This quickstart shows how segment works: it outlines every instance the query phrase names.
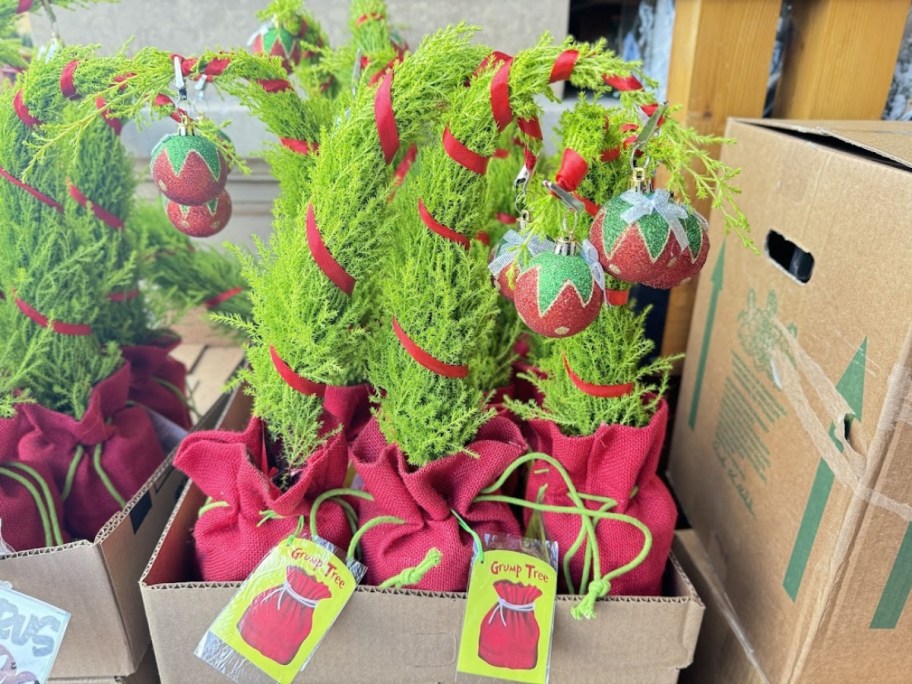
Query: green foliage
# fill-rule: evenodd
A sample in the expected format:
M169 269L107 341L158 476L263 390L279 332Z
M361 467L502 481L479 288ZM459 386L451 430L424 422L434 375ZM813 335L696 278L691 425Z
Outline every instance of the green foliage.
M201 306L214 296L244 284L239 259L231 252L224 252L210 246L193 243L190 238L174 228L159 203L141 202L136 205L131 216L131 229L142 236L143 242L139 268L143 282L143 290L152 319L157 326L168 326L183 316L191 309ZM246 292L241 292L211 309L219 317L213 316L223 333L235 334L239 332L234 320L246 321L250 316L250 301Z
M331 255L359 282L377 266L390 185L391 169L385 164L374 123L374 90L362 87L352 102L349 115L322 136L320 153L311 171L308 202L302 202L295 231L274 232L269 248L261 247L261 264L245 260L245 277L249 280L256 324L247 329L252 333L248 356L252 366L247 378L255 388L255 410L297 455L310 453L319 441L314 400L287 387L273 368L268 351L273 344L284 360L300 375L316 381L339 385L363 382L366 376L367 350L362 322L370 317L376 301L363 297L357 286L351 299L335 287L315 264L304 236L306 208L312 202L319 231ZM392 100L402 148L418 137L452 90L462 83L484 56L486 49L469 47L470 34L464 26L435 33L407 60L396 68ZM314 420L304 421L300 416L313 416Z
M124 263L117 247L122 238L106 227L102 232L94 215L71 207L64 182L73 169L69 164L70 157L58 149L47 152L45 163L33 165L35 130L25 127L12 108L13 88L0 92L0 166L66 207L62 214L12 184L0 183L0 281L10 300L17 298L53 321L84 324L92 327L92 334L86 336L51 334L16 309L4 334L8 366L0 370L0 375L18 378L18 387L46 406L79 417L85 409L91 388L120 365L118 346L104 338L110 331L108 316L112 303L107 296L112 292L126 290L135 282L132 262ZM59 93L59 73L67 52L61 51L54 59L36 61L19 81L24 101L34 117L48 122L65 111L64 103L50 92ZM81 78L85 80L98 73L89 66ZM40 354L33 351L39 339L43 340ZM32 359L26 368L20 367L20 359ZM91 176L83 174L87 183Z
M509 400L508 406L523 419L540 418L554 420L566 435L588 435L594 433L602 423L643 426L648 423L667 387L668 378L674 358L660 358L648 363L643 362L654 350L654 343L645 336L645 320L649 310L637 314L626 308L604 308L594 323L578 335L549 343L537 363L547 377L541 378L533 373L523 375L545 395L543 407ZM598 384L617 384L634 383L634 391L620 398L594 398L578 390L564 369L564 357L576 375L588 382Z

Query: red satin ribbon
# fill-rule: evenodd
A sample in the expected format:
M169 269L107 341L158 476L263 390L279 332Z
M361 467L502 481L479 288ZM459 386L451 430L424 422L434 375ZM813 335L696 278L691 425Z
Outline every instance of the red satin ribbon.
M631 383L608 385L603 385L586 382L574 373L567 360L566 356L563 356L563 363L566 373L573 383L579 390L588 395L599 398L616 398L624 396L632 392L635 384Z
M63 207L57 202L28 184L24 183L12 175L2 167L0 167L0 176L9 182L32 195L36 199L59 212L63 212Z
M291 150L299 154L306 156L310 154L317 154L319 147L318 143L305 141L292 138L280 137L279 139L282 145Z
M606 290L605 294L607 303L611 306L621 306L626 305L629 300L630 289L626 290Z
M441 376L451 378L465 378L468 374L468 367L464 365L456 365L444 363L432 356L416 344L402 329L395 318L392 318L392 327L400 343L408 354L420 365Z
M542 132L539 120L536 118L527 119L519 118L517 120L517 124L520 130L533 138L540 140L543 138Z
M292 89L292 85L288 80L282 79L262 79L256 81L263 89L267 93L273 93L286 91Z
M33 0L19 0L16 11L19 15L27 12L32 8L33 4Z
M517 223L517 217L503 212L496 212L495 215L495 219L501 223L507 225L513 225Z
M620 148L611 148L602 151L600 158L602 162L609 162L617 160L620 156L621 152Z
M398 55L390 60L383 68L378 71L369 79L368 84L369 86L373 86L399 63L404 59Z
M400 146L400 141L391 101L391 86L393 78L393 72L385 72L376 93L374 103L374 116L380 144L386 164L391 164Z
M549 83L553 83L569 79L579 57L579 52L575 50L565 50L556 59L549 77Z
M409 148L398 165L394 173L394 181L396 185L401 185L409 171L416 158L417 152L417 145L413 143Z
M509 157L509 150L502 148L497 148L493 154L493 158L501 159Z
M465 168L477 174L482 175L486 173L489 157L477 153L471 150L454 137L447 126L444 131L443 136L443 147L449 157Z
M302 394L320 397L324 396L326 385L314 382L297 374L293 370L278 354L274 346L270 346L269 350L271 359L275 368L283 380L291 387Z
M485 231L478 231L474 237L477 240L486 246L490 246L491 239L489 234Z
M502 53L494 53L495 58L503 63L493 77L490 87L490 96L492 115L499 131L503 131L513 120L514 116L509 99L509 76L512 62L512 58Z
M565 148L563 154L560 168L555 179L558 185L569 192L575 191L585 177L588 171L588 165L581 155L571 148Z
M208 309L213 309L226 301L243 292L243 288L238 286L227 290L204 301L203 306Z
M221 75L230 64L230 58L223 57L221 58L215 58L206 63L204 67L199 72L200 75L205 76L209 82L215 77ZM171 62L176 56L180 61L181 72L184 77L188 77L198 65L200 60L197 58L185 58L176 53L171 53Z
M590 216L595 217L601 208L596 204L587 198L584 197L577 193L576 192L573 196L578 200L583 203L586 211Z
M21 89L15 93L13 100L13 105L15 112L24 125L31 128L42 125L42 121L31 114L27 106L24 102L22 91Z
M109 300L116 303L120 303L134 299L140 295L139 290L132 290L121 292L113 292L108 295Z
M356 282L354 278L333 258L323 241L317 226L313 205L309 204L307 209L306 226L306 236L309 247L314 260L323 273L344 293L351 296Z
M106 101L101 97L96 97L96 106L104 121L114 132L118 136L121 134L123 123L120 119L109 115Z
M120 230L124 228L124 221L119 217L104 209L104 208L89 200L83 192L71 182L67 181L69 195L83 208L90 206L93 215L111 228L116 230Z
M356 19L356 24L360 25L369 21L383 21L386 17L381 13L374 12L374 13L365 14L360 16Z
M422 199L419 198L418 203L419 214L423 222L428 229L446 239L458 244L466 249L470 249L470 240L461 234L438 222L430 213L424 204Z
M168 116L179 123L182 121L182 114L186 115L185 111L175 106L170 97L169 97L163 93L158 93L153 100L153 105L173 108L173 110Z
M534 168L537 162L537 158L535 154L528 148L524 146L524 164L527 169L531 172Z
M92 334L91 326L84 324L77 324L65 323L58 321L53 321L50 326L53 331L63 335L80 336L87 336ZM20 311L39 326L46 329L49 325L48 318L39 312L23 300L16 297L15 302Z
M612 88L618 91L631 91L640 90L644 87L635 76L631 75L625 77L617 76L618 75L612 76L605 75L603 78L604 82Z
M641 105L641 110L647 117L651 117L659 108L659 104L656 103ZM657 126L661 126L664 122L664 117L660 117L657 123Z
M75 87L74 80L75 71L78 65L78 61L74 60L67 63L62 70L60 80L60 89L62 94L66 99L73 100L78 99L80 96Z

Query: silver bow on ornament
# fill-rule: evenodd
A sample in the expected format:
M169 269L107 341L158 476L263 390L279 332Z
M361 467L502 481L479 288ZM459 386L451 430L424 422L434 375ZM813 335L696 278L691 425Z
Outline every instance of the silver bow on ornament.
M555 251L557 245L553 240L539 238L531 235L525 237L514 230L510 230L503 237L497 248L497 255L488 265L489 270L495 278L508 266L515 260L524 244L525 244L532 258L542 253ZM598 259L598 253L594 246L589 240L585 238L580 245L579 254L588 265L594 281L603 291L605 287L605 280L604 271Z
M682 250L686 250L689 246L689 241L684 227L680 220L688 218L688 213L685 207L671 199L670 193L666 190L661 189L647 195L636 190L629 190L621 195L620 199L631 205L620 217L630 225L643 217L655 212L664 219Z

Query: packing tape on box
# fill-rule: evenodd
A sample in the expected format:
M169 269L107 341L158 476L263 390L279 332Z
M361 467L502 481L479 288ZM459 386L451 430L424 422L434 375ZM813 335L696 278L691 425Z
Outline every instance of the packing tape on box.
M837 445L827 425L823 423L804 390L805 385L813 388L814 396L831 425L835 425L841 430L845 420L853 416L853 411L844 397L839 393L831 379L804 349L793 334L776 318L771 321L779 330L786 349L777 348L770 351L770 360L779 384L819 455L832 472L836 481L850 489L855 498L889 512L908 522L912 522L912 505L901 502L871 488L879 472L868 466L866 458L845 439L840 439L841 449ZM883 412L873 440L867 441L860 421L852 423L853 441L867 451L869 443L875 453L886 448L885 441L890 439L897 422L912 424L912 405L907 405L903 400L912 381L909 369L898 365L891 373L890 384L892 390L885 405L892 401L895 408Z

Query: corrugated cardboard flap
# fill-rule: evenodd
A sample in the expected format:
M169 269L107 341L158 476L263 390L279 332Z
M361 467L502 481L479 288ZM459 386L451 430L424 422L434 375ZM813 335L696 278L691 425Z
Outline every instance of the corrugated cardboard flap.
M912 123L893 121L829 121L825 120L803 121L759 119L738 119L746 123L778 130L807 137L818 143L838 147L845 145L861 150L882 161L894 163L912 171Z

